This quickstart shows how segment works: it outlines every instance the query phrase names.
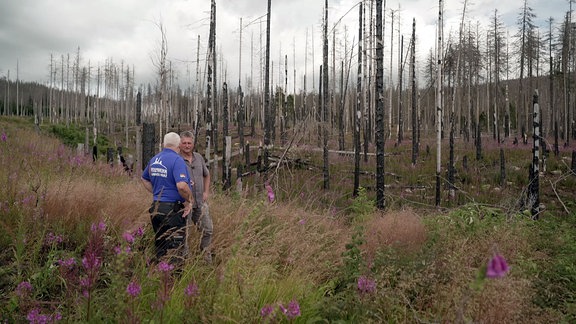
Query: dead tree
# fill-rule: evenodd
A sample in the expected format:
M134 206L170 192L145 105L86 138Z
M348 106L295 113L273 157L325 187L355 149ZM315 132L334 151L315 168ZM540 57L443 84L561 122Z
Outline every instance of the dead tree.
M356 87L356 112L354 115L354 159L355 163L354 174L354 183L353 196L357 198L359 191L360 162L360 139L361 117L362 88L362 39L363 31L362 32L363 21L362 17L363 11L363 7L362 2L360 2L359 9L359 29L358 52L357 82Z
M267 22L266 25L266 43L265 66L264 94L264 160L265 168L267 168L269 164L268 158L269 156L269 148L271 144L271 132L272 122L271 118L270 95L270 88L269 84L270 78L270 31L271 9L271 0L268 0Z
M222 166L223 167L222 180L223 189L226 190L230 188L231 184L230 154L231 150L230 146L228 133L229 133L228 127L229 122L228 113L228 93L227 84L225 81L223 84L223 133L223 148L222 157L223 161Z
M538 219L540 210L539 189L539 173L540 151L540 132L539 128L540 122L539 99L538 90L536 90L533 96L533 152L533 157L531 165L530 174L528 196L528 203L530 204L532 219Z
M442 131L442 94L442 71L443 65L442 61L443 43L443 1L439 0L439 9L437 33L437 59L436 92L436 144L437 148L436 157L436 197L435 202L436 206L440 206L441 182L441 153Z
M216 59L215 50L215 14L215 0L212 0L211 7L211 15L209 36L208 43L207 72L206 95L206 111L205 115L206 123L205 121L206 129L206 142L205 157L206 161L210 161L211 151L213 139L212 138L213 134L212 129L212 117L214 109L215 95L215 71L214 73Z
M323 172L324 183L323 188L327 190L330 188L329 181L329 173L328 150L328 80L328 27L328 0L325 0L324 32L323 43L323 76L322 89L323 87L322 96L322 122L323 154L323 159L324 163Z
M384 117L384 101L383 66L383 48L382 25L382 0L376 0L376 98L375 102L376 106L376 159L376 207L380 209L385 209L385 199L384 195L385 189L385 175L384 144L385 140Z
M412 100L411 120L412 128L412 165L416 165L418 154L418 147L419 145L417 132L418 128L417 117L417 105L416 70L416 37L415 39L416 23L415 18L413 18L412 30L411 49L411 66Z

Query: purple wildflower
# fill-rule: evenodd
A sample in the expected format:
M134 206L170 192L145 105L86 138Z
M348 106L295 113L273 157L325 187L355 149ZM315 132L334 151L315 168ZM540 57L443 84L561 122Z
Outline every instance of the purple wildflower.
M199 289L196 283L191 283L185 288L184 292L186 296L191 297L197 297L199 294Z
M293 319L299 316L300 316L300 307L297 301L296 300L291 300L286 309L283 305L279 305L281 310L289 320Z
M102 221L97 224L93 223L91 226L91 231L94 232L99 232L97 231L104 232L106 229L106 224Z
M301 219L298 223L301 225L303 225L307 222L306 221L305 219Z
M26 319L32 324L40 324L53 323L58 321L62 319L62 315L58 312L52 315L41 314L39 309L37 308L33 308L27 315Z
M84 267L87 271L93 270L97 270L100 268L101 262L100 258L94 253L86 253L85 257L82 259L82 263Z
M70 268L74 266L76 264L76 260L74 258L70 258L65 260L63 259L59 259L57 262L60 267Z
M127 243L132 244L134 241L134 237L130 232L126 232L123 234L123 238Z
M273 306L268 304L268 305L263 306L260 311L260 313L261 317L266 318L270 316L273 312L274 310Z
M20 297L24 297L29 296L33 289L32 285L27 281L22 281L24 282L19 283L15 290L16 295Z
M79 282L82 287L89 287L91 283L91 282L88 277L84 277L80 279L80 282Z
M163 261L159 263L157 267L159 271L163 272L165 273L170 271L174 269L174 266Z
M134 236L140 237L144 235L144 229L142 227L139 227L132 233L133 235Z
M137 282L133 281L131 281L128 285L126 290L128 294L132 297L135 297L139 295L141 291L141 287Z
M120 255L122 252L122 248L119 246L115 246L113 249L115 254L118 255Z
M45 240L47 245L58 244L63 242L63 239L61 235L57 235L51 232L49 232L46 236Z
M275 195L273 190L269 183L267 183L266 182L265 187L267 191L268 198L270 203L274 202L275 198Z
M495 254L489 262L487 267L486 276L486 277L491 278L499 278L504 277L509 270L509 268L506 261L503 256L496 254Z
M6 142L7 140L7 136L5 132L2 132L1 137L0 137L2 142Z
M357 283L357 287L360 293L364 293L369 294L374 292L376 287L376 285L375 281L365 276L360 276L358 279Z

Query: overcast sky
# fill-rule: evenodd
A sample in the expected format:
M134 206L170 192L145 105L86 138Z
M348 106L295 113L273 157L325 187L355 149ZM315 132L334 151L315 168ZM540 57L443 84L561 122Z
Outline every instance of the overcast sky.
M102 66L108 59L120 65L122 61L135 69L136 84L156 82L154 59L158 56L161 37L159 24L165 27L168 46L168 57L181 83L187 84L189 76L193 83L195 78L198 35L200 38L200 70L204 71L209 25L210 0L0 0L0 79L9 76L15 81L17 66L20 80L48 83L50 58L52 54L59 63L61 55L74 57L79 47L82 66ZM293 70L296 69L296 88L301 89L305 66L311 76L313 64L317 67L322 63L321 30L324 0L272 0L271 43L271 60L274 64L273 77L275 83L280 78L278 64L281 59L281 70L284 71L284 55L288 56L288 81L292 89ZM242 81L250 72L250 63L254 64L254 79L259 78L258 72L260 40L265 43L265 17L268 0L217 0L217 49L221 60L218 68L230 84L236 86L238 82L240 40L240 17L243 21L242 36ZM406 46L410 39L412 18L416 19L418 53L421 58L434 48L436 23L438 12L438 0L387 0L385 38L388 48L390 37L390 13L394 9L397 22L400 14L401 30ZM512 27L514 33L522 1L498 0L469 0L466 20L486 28L496 9L504 25ZM329 29L342 18L337 28L337 44L344 44L345 25L348 33L348 49L357 41L358 0L329 0ZM529 0L527 4L534 9L536 24L544 27L541 32L546 34L549 16L559 24L569 9L569 0ZM463 0L444 0L445 33L456 32L461 18ZM344 52L343 45L337 51ZM385 66L390 59L385 58ZM390 49L385 48L386 56Z

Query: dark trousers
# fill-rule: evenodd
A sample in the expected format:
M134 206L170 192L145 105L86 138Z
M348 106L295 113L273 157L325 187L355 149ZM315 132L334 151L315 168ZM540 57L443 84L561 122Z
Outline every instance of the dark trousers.
M159 259L166 255L170 249L178 253L184 245L185 237L186 218L182 217L184 206L180 203L153 202L149 210L151 217L151 222L155 235L155 240L156 258Z

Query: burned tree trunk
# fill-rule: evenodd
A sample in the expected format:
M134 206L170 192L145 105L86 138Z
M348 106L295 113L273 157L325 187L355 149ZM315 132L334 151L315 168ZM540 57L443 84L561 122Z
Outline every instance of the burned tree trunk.
M382 0L376 0L376 94L375 98L376 108L376 164L376 207L380 209L385 209L385 196L384 198L385 187L384 174L385 176L384 145L385 136L384 121L384 112L383 61L383 48L382 25Z
M362 28L363 18L362 20L363 6L361 1L359 7L359 29L358 52L357 84L356 85L356 112L354 115L354 147L355 151L354 158L355 163L354 174L354 183L353 196L357 198L359 191L360 161L360 149L361 151L360 142L361 114L362 88Z
M269 164L269 147L271 144L271 130L272 122L271 124L270 92L270 87L269 83L270 79L270 31L271 9L271 0L268 0L267 20L266 29L266 43L265 66L264 95L264 160L265 168L267 168Z
M532 219L538 219L540 210L539 207L540 203L539 196L539 182L540 142L540 119L538 90L536 90L533 97L533 155L530 172L528 196L528 203L530 204Z
M437 151L436 158L436 193L435 202L436 206L440 206L441 180L441 151L442 129L442 71L443 33L443 4L442 0L439 0L439 11L437 33L437 64L436 95L436 136Z
M207 95L206 100L206 116L205 114L206 122L206 141L205 158L208 164L210 163L211 149L213 140L212 137L212 118L215 96L213 99L213 92L215 81L213 77L215 74L213 70L215 68L214 64L215 60L215 1L212 0L210 28L209 37L208 48L207 71L207 78L206 91Z
M417 100L416 77L416 54L415 56L416 44L415 34L416 28L416 22L414 17L413 20L412 29L411 52L411 72L412 94L412 109L411 113L412 135L412 165L416 165L418 154L418 146L419 146L417 130L418 127L417 122Z
M329 189L329 172L328 149L328 101L328 34L328 27L327 29L328 21L328 0L325 0L324 34L323 49L323 76L322 89L323 87L322 96L322 123L323 151L323 159L324 163L323 172L324 183L323 188L325 189Z
M228 129L229 125L228 110L229 109L228 102L228 96L227 83L224 81L223 88L223 150L222 157L223 161L222 165L223 169L222 178L223 189L226 190L230 188L231 184L231 176L230 174L231 170L230 166L231 150L231 139L229 135L228 136L229 131Z

